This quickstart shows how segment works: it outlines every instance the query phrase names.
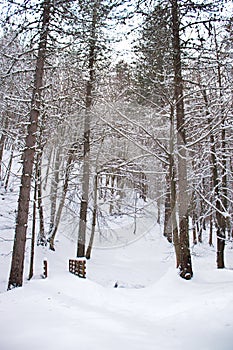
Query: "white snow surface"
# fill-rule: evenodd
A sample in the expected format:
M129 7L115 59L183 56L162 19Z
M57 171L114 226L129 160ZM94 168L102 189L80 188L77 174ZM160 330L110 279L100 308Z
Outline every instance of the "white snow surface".
M14 207L16 203L14 191L5 195L2 190L0 201L0 264L1 268L0 275L0 350L71 350L75 349L90 350L187 350L233 350L233 249L229 242L226 248L226 268L221 270L216 269L216 250L205 242L192 248L194 276L192 280L186 281L180 278L175 266L174 248L165 240L158 225L137 240L124 246L104 248L96 247L93 251L92 259L87 262L87 279L82 279L68 272L68 260L76 255L76 241L69 238L69 226L64 236L64 228L60 231L56 241L56 252L49 251L47 247L36 247L35 272L33 279L27 282L30 240L27 241L25 264L25 278L23 287L6 291L9 273L14 233ZM48 279L42 279L43 261L46 257L48 264ZM118 287L114 288L116 282Z

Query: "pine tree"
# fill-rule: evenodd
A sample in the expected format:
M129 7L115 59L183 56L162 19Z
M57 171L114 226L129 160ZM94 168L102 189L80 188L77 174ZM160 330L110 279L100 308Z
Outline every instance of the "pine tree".
M22 286L23 280L24 257L25 251L26 236L28 220L29 205L32 173L34 160L36 141L37 124L40 111L41 99L41 94L43 83L44 68L49 29L49 24L51 13L51 5L50 0L44 0L42 7L42 20L40 32L40 38L38 48L38 52L34 80L34 84L31 103L30 119L25 142L25 149L23 155L23 170L21 180L16 227L15 236L10 275L8 285L8 289L16 287Z
M114 9L118 6L118 2L110 1L94 0L96 1L87 1L83 7L81 12L85 21L85 27L84 31L86 42L87 58L86 56L87 64L87 80L85 94L84 128L83 141L83 167L81 183L82 183L82 191L80 208L77 253L77 257L85 257L86 241L87 219L89 196L90 172L91 167L90 162L90 146L91 136L90 132L91 124L91 116L92 114L91 109L95 99L96 78L97 64L102 61L102 56L105 50L106 42L105 35L103 31L107 24L107 20Z

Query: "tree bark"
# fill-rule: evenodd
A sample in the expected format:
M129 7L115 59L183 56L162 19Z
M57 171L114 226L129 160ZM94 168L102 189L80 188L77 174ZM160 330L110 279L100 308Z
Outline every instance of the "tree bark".
M39 245L46 246L47 244L44 225L44 213L42 199L42 176L41 171L42 153L42 149L37 155L37 174L36 174L38 182L37 184L38 200L39 220L39 233L37 241L37 245Z
M209 220L209 245L212 246L213 246L213 220L212 215L211 213Z
M28 223L29 204L30 198L31 181L33 166L35 151L37 126L41 103L41 93L43 82L44 68L48 35L49 30L48 28L50 17L50 13L51 7L50 0L45 0L43 4L43 9L42 22L36 67L34 81L34 86L32 96L30 117L25 144L25 149L23 153L23 166L18 205L18 211L16 225L15 235L12 259L11 268L8 285L8 289L16 287L22 286L23 282L24 258L25 253L26 235Z
M191 257L189 245L188 216L189 199L188 192L187 173L186 144L184 121L184 115L185 117L184 108L183 85L181 59L180 32L180 26L178 12L179 14L179 8L177 0L171 0L172 8L172 28L173 34L172 38L173 50L174 78L174 94L176 106L177 136L178 160L178 182L179 194L178 198L179 220L179 230L180 252L180 262L179 266L180 272L180 276L185 279L191 279L193 275Z
M165 200L165 204L164 223L164 235L171 244L172 240L172 221L171 200L171 184L170 173L169 171L167 175L166 173L166 184L167 184Z
M227 197L228 193L227 188L227 167L226 144L226 140L225 123L224 112L221 106L221 113L222 111L221 119L222 117L221 124L221 147L222 179L222 183L221 194L219 194L221 199L221 203L217 203L217 207L223 211L227 212L228 205L228 201ZM226 234L227 224L227 220L224 216L217 212L217 222L218 226L217 231L217 268L225 268L224 259L224 255ZM216 51L217 69L217 73L219 92L219 96L221 105L222 107L223 99L222 78L221 71L219 50L218 46L217 37L215 30L214 31ZM216 201L219 202L219 200Z
M50 212L50 218L49 231L48 235L50 236L53 230L54 225L55 221L56 212L57 204L57 197L59 181L59 177L60 159L60 147L54 152L56 152L55 156L54 167L53 173L51 181L50 198L51 205Z
M75 147L74 145L71 150L70 150L68 154L69 154L66 166L64 182L62 190L62 197L57 210L56 216L54 219L53 226L50 235L49 239L48 239L50 247L51 250L55 251L54 241L57 232L61 217L63 208L65 203L66 196L68 189L70 175L72 164L72 162L74 157Z
M212 181L214 190L216 210L216 215L217 237L217 268L225 268L224 259L224 255L226 231L226 221L224 217L221 213L221 210L223 210L220 198L220 188L221 184L218 172L217 161L218 163L215 144L215 137L211 131L210 138L211 159L212 171ZM211 120L208 109L208 101L207 94L205 88L202 91L203 96L206 106L207 110L206 114L208 118L208 122L211 127Z
M86 259L90 259L91 255L91 253L94 241L95 231L96 224L97 212L97 194L98 186L98 175L95 175L94 184L94 201L93 208L92 223L92 227L90 239L88 247L86 253Z
M178 268L180 264L180 243L179 238L178 225L176 215L177 190L176 187L176 179L174 159L174 107L175 106L171 105L170 120L170 132L169 153L169 174L170 182L171 198L170 196L171 202L171 216L172 232L172 236L175 250L176 258L176 267Z
M5 144L6 138L6 134L8 127L9 121L8 123L8 118L7 116L3 122L3 127L1 136L0 141L0 182L3 179L2 168L3 155Z
M4 133L4 131L1 136L0 143L0 181L2 178L2 165L3 153L4 147L6 136Z
M86 234L87 218L88 203L90 168L90 109L93 102L93 96L92 94L94 86L95 78L95 72L96 50L96 30L97 22L98 0L93 6L92 20L91 29L91 37L89 40L89 65L88 63L89 77L86 87L85 117L84 124L84 140L83 163L82 188L82 193L80 209L79 222L78 240L77 253L77 257L85 257Z
M12 165L14 153L14 143L11 147L11 152L10 157L6 171L4 179L4 187L7 192L10 177Z
M49 174L51 164L53 155L53 148L51 147L48 158L48 160L46 172L44 184L43 189L45 191L47 186Z
M29 273L28 280L29 280L33 277L34 269L34 261L35 245L36 227L36 210L37 192L37 180L38 182L37 173L37 169L38 165L36 163L35 168L35 177L34 192L33 209L32 228L31 248L30 262L29 269Z

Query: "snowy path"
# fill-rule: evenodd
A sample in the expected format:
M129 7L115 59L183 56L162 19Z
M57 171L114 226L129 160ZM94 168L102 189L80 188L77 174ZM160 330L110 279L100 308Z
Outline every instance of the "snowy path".
M35 281L22 288L1 295L0 311L3 316L0 323L1 331L1 350L8 350L50 349L72 349L81 348L86 350L93 349L124 349L133 348L137 350L143 350L162 349L169 350L181 348L197 349L232 350L232 332L233 328L232 315L233 309L232 302L229 298L233 285L233 281L227 284L213 285L209 284L200 290L200 283L191 282L188 286L184 281L180 282L172 271L168 272L160 282L146 289L123 289L105 288L87 280L81 280L67 273L53 279Z
M7 292L6 288L9 271L13 236L14 214L12 205L16 194L12 193L2 199L5 205L0 208L5 216L0 217L1 236L0 273L0 350L74 350L78 349L87 350L184 350L232 350L233 339L233 250L227 247L226 252L226 263L229 269L217 270L215 266L215 251L204 244L196 246L193 257L194 277L191 281L185 281L178 277L175 266L173 249L163 237L158 226L153 226L153 230L136 240L131 231L128 233L126 245L105 247L96 244L91 260L87 262L87 280L82 280L68 272L68 258L75 258L76 242L60 235L57 240L55 253L45 248L36 249L35 277L30 282L26 281L28 270L30 239L27 244L25 267L25 282L23 287ZM145 217L138 221L137 227L144 233L153 223L155 218L151 216L145 221ZM48 261L49 277L45 280L40 278L42 271L42 262L45 257ZM112 288L117 281L119 288ZM122 229L121 235L125 235L126 231Z
M64 267L74 248L73 243L61 236L56 253L48 252L47 256L49 263L49 278L45 280L37 279L25 283L24 287L0 294L0 327L1 331L0 350L28 350L32 348L36 350L71 350L76 349L91 350L126 350L130 349L141 350L178 350L187 348L193 350L231 350L233 341L233 271L227 269L222 271L216 270L213 263L214 252L194 259L195 277L190 281L184 281L177 276L170 247L157 231L126 247L105 250L95 249L92 260L88 262L88 278L84 280L70 274ZM119 288L113 288L113 283L117 279L119 283ZM47 251L42 250L37 260Z

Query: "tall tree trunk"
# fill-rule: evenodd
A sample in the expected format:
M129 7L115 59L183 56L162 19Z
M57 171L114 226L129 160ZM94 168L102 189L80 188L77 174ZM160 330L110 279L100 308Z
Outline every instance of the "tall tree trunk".
M212 171L212 178L216 203L216 214L217 236L217 267L220 268L224 268L224 258L225 238L225 218L222 216L221 211L222 208L221 205L219 189L220 185L220 181L218 173L217 165L217 161L214 136L211 132L210 138L211 148Z
M38 149L36 158L37 166L37 175L36 173L37 179L38 203L39 217L39 232L37 240L37 245L41 245L43 246L47 245L46 234L45 236L44 219L43 201L42 198L42 163L43 151L45 143L45 141L43 141L43 134L45 122L46 115L44 112L40 119L39 127L39 134L37 144L37 149Z
M37 155L37 177L38 181L37 186L38 195L38 199L39 219L39 232L37 241L37 245L40 245L45 246L47 243L45 232L44 223L44 215L42 199L42 175L41 171L42 161L42 151L40 151Z
M227 188L227 167L226 144L225 120L223 108L221 108L221 116L222 120L221 127L221 148L222 178L222 185L220 197L221 201L218 205L221 210L227 212L228 205L228 201L227 197L228 193ZM227 220L224 216L217 212L217 221L218 225L217 232L217 268L225 268L224 259L225 242L226 236ZM219 95L220 99L221 106L223 102L223 96L222 79L220 61L221 59L219 53L219 49L217 39L216 31L214 30L215 43L216 49L216 54L218 78Z
M91 234L88 246L86 253L86 259L90 259L94 241L95 231L97 218L98 198L98 188L99 178L101 179L101 174L100 177L98 175L97 168L98 166L99 156L101 153L102 146L104 139L104 133L106 132L103 132L103 136L101 140L101 142L96 158L96 173L94 177L93 204L92 224L91 230ZM123 183L119 186L123 188L124 184Z
M166 183L167 187L166 189L165 204L164 223L164 235L171 244L172 241L172 223L171 218L172 220L171 201L171 184L170 173L169 171L166 175Z
M195 206L196 199L195 192L192 193L191 206L192 220L192 224L193 240L193 244L196 245L197 243L197 227L196 225L197 221L196 204Z
M170 120L170 132L169 153L169 174L170 182L171 198L170 196L171 204L171 215L172 235L176 257L176 264L177 268L179 267L180 263L180 247L179 236L177 220L176 215L176 203L177 199L176 182L176 177L174 159L174 107L175 106L171 105Z
M213 220L212 215L211 213L209 220L209 245L212 246L213 246Z
M2 172L2 168L3 154L5 145L6 137L6 133L8 126L8 117L6 117L3 123L3 127L1 136L0 141L0 181L2 180L3 176Z
M43 189L45 192L46 190L48 181L50 168L53 156L53 153L54 149L52 146L49 152L47 167L46 171L44 184Z
M34 191L33 210L32 225L32 229L31 248L30 260L29 269L29 273L28 280L29 280L33 277L34 269L34 261L35 245L36 227L36 210L37 192L37 185L38 181L37 174L37 168L38 166L36 162L35 169L35 178Z
M210 134L211 163L212 167L212 181L214 189L215 202L216 208L216 215L217 237L217 268L225 268L224 261L225 238L226 234L225 232L226 228L226 221L224 217L221 213L222 209L223 210L220 198L220 188L221 184L218 172L217 161L218 163L215 144L215 138L212 132ZM206 106L207 110L206 114L208 118L208 122L211 128L211 120L208 109L208 99L207 94L205 88L202 91L203 96Z
M89 188L90 164L90 158L89 160L90 154L90 112L88 107L85 116L85 122L84 143L83 164L82 187L82 193L80 209L79 221L78 242L77 253L77 257L84 257L85 255L86 232L87 219L88 201ZM89 90L88 94L92 91L88 89Z
M179 13L179 8L177 0L171 0L172 8L172 28L173 34L172 38L173 50L174 76L174 91L176 106L177 136L178 158L178 181L179 195L178 199L179 219L179 230L180 252L180 262L179 266L180 272L180 276L185 279L191 279L193 275L191 257L189 245L188 209L189 205L188 187L187 178L186 144L184 120L184 108L183 85L181 61L180 31L180 25L178 13Z
M114 199L115 185L115 181L116 177L114 174L109 176L110 192L110 199L109 214L112 215L114 214L114 205L115 207Z
M5 142L6 136L4 132L3 132L0 139L0 181L2 178L2 167L3 153Z
M6 171L4 179L4 187L6 191L7 191L10 178L11 171L13 159L14 153L14 143L11 147L11 152L10 157Z
M49 241L50 249L54 251L55 251L54 240L55 242L55 237L57 232L61 217L63 208L65 203L66 196L68 189L70 175L72 164L72 162L74 158L74 153L76 149L74 145L71 150L68 153L68 158L65 171L65 175L64 182L62 190L62 195L55 218L54 219L53 227L48 240Z
M161 222L161 194L157 189L157 198L158 196L157 203L157 222L160 226ZM166 195L165 202L165 210L164 227L164 236L166 236L167 238L166 231L167 231L165 227L166 220L167 216L167 214L169 215L166 211L167 208L168 210L168 205L166 208L166 200L168 200L168 198ZM169 193L168 194L169 196Z
M59 177L60 159L60 147L55 151L56 153L55 155L54 168L51 182L50 197L51 206L50 211L50 218L49 231L48 235L50 236L53 230L54 225L55 221L56 210L57 204L57 197L59 181Z
M22 286L23 282L24 258L25 253L26 235L28 223L29 204L30 198L31 181L33 166L35 151L37 126L41 103L41 94L43 82L44 68L48 35L48 26L49 24L51 7L50 0L44 0L43 7L42 23L40 37L34 82L31 105L30 117L25 144L25 149L23 153L23 166L18 205L18 210L15 235L12 259L11 268L8 285L8 289L16 287Z
M90 259L91 255L91 253L94 241L95 231L97 215L97 199L98 181L98 176L96 173L94 180L94 198L93 209L92 222L92 226L90 239L88 247L86 253L86 258L89 259Z
M96 31L97 21L98 1L93 4L91 36L89 43L89 65L88 63L89 77L86 87L85 117L84 124L84 139L83 162L82 187L82 193L80 209L79 222L78 240L77 253L77 257L84 257L85 255L86 233L87 219L88 201L90 169L90 112L91 106L93 102L93 98L92 94L94 86L95 78L95 72L96 50Z
M202 243L202 239L203 225L203 218L201 218L200 221L200 226L198 232L198 242L201 243Z

